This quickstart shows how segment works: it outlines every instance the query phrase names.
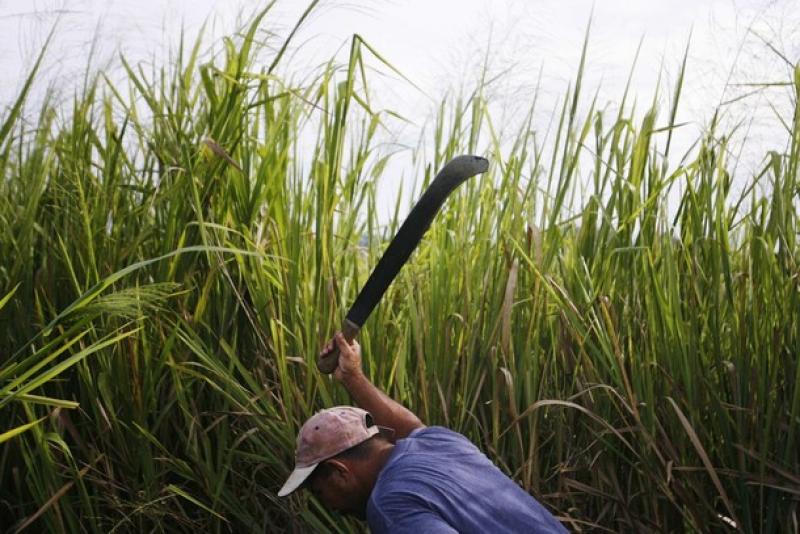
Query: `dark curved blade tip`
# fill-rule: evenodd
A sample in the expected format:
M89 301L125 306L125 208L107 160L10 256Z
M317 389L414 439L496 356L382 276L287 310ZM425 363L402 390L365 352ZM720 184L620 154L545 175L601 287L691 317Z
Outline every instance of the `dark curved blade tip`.
M452 159L440 170L412 209L376 266L366 284L362 288L355 302L348 312L342 330L347 340L352 340L412 252L416 247L442 205L451 192L470 177L484 173L488 170L489 162L486 158L473 155L462 155ZM319 371L326 374L334 372L338 365L339 351L335 348L331 351L320 355L317 364Z
M488 171L489 161L485 158L473 155L461 155L452 159L441 169L414 206L390 243L348 312L347 319L361 327L420 241L446 199L458 186L469 178Z

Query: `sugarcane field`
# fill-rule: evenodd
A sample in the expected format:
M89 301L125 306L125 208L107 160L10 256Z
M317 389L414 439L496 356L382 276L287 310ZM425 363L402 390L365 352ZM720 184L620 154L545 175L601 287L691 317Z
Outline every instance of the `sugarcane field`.
M663 2L474 0L430 2L255 1L0 0L0 67L7 74L0 86L0 532L6 533L693 533L799 533L800 519L800 16L790 0Z

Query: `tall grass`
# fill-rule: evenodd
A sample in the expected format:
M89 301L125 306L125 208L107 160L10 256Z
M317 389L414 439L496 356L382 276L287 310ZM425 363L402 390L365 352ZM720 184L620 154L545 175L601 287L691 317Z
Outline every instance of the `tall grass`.
M339 322L403 215L399 204L389 225L380 225L375 187L391 159L374 140L385 113L371 108L364 61L383 59L356 35L346 65L331 62L311 80L293 83L283 43L258 44L268 8L214 58L200 58L202 36L189 48L181 43L173 62L150 71L122 60L129 84L116 87L100 73L65 110L45 101L33 126L21 118L28 86L0 123L0 522L13 532L356 531L363 527L331 516L307 494L281 500L274 495L293 464L294 435L306 417L321 407L348 401L341 388L315 371L315 354ZM451 156L465 152L487 154L495 162L487 179L473 181L452 198L361 333L366 369L376 383L431 424L442 424L464 433L574 530L787 532L798 529L800 394L800 308L798 226L800 114L785 118L787 147L766 154L761 172L749 178L730 175L729 134L713 125L677 168L668 156L683 76L679 78L669 110L635 113L624 95L618 113L610 116L580 94L583 61L546 144L528 120L513 143L500 143L480 88L467 100L444 99L417 170L424 183ZM733 178L748 182L739 197L731 195ZM790 84L800 95L800 69Z

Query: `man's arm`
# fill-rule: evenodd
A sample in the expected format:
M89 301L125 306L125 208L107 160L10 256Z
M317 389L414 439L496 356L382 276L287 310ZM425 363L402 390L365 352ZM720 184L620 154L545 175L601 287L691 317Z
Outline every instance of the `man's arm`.
M378 389L363 373L360 347L358 343L354 340L348 344L341 332L337 332L333 340L337 345L340 352L338 366L334 374L335 378L343 385L358 406L370 412L376 424L394 429L396 439L401 439L406 437L414 430L425 426L416 415Z

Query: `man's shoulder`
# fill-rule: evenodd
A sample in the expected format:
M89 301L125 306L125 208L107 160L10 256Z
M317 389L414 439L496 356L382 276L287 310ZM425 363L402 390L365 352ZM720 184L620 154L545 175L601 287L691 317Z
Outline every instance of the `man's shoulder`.
M398 481L398 476L405 484L420 476L427 483L429 472L447 472L449 464L462 464L468 458L472 458L474 462L489 462L473 443L462 434L441 426L431 426L416 429L404 439L398 440L392 453L379 478L379 482L384 482L383 486L387 489L395 487L393 483Z
M404 439L409 440L417 439L432 440L439 440L472 443L463 435L446 427L438 426L424 426L414 430ZM404 440L398 440L401 442Z

